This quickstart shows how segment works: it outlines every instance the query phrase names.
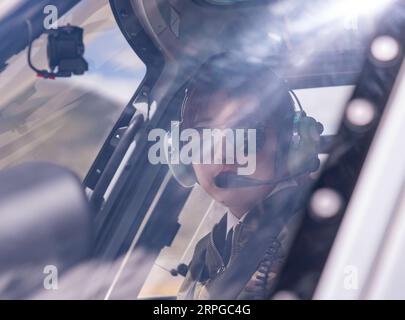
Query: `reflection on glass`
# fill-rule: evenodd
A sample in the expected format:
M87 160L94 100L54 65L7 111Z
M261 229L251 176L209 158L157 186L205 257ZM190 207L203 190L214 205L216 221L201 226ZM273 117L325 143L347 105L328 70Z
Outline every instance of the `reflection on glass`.
M286 80L289 87L293 89L308 116L314 118L325 126L322 135L332 137L338 131L346 103L353 92L355 81L361 69L369 39L373 32L377 18L391 1L318 1L304 2L291 0L264 5L260 12L252 10L249 15L242 17L246 23L233 24L217 35L217 41L222 40L235 50L241 59L267 67ZM191 265L197 243L219 225L226 225L230 223L229 216L226 223L221 222L233 209L214 200L220 196L214 194L201 183L193 189L179 217L180 229L171 245L161 251L142 288L139 297L175 296L186 287L181 276L174 277L171 273L181 264ZM209 297L209 287L217 278L209 275L196 281L197 287L204 287L197 294L189 292L182 296L186 298ZM211 88L211 94L206 94L195 113L196 118L204 111L198 111L212 105L215 89ZM267 90L264 84L257 81L254 74L247 74L257 86L252 91L252 96L264 96ZM218 124L225 117L218 103L218 112L209 115ZM318 155L322 165L326 161L328 153ZM310 178L313 183L320 171L320 167L316 172L311 173ZM224 50L223 45L212 40L213 46L217 46ZM199 46L198 41L189 43L190 47ZM243 117L242 112L237 111L232 115ZM198 35L198 30L188 29L189 35L194 31ZM235 103L228 95L228 104ZM252 98L248 103L254 103Z
M2 97L0 105L0 169L30 160L43 160L65 165L84 177L121 112L136 90L146 71L145 67L126 42L114 20L107 1L92 0L85 1L73 8L67 15L60 18L59 25L70 23L84 28L86 50L85 55L89 63L89 72L84 75L65 79L49 80L37 79L26 63L26 50L9 60L9 67L0 74L0 93ZM46 66L46 46L45 35L34 43L33 59L38 66Z

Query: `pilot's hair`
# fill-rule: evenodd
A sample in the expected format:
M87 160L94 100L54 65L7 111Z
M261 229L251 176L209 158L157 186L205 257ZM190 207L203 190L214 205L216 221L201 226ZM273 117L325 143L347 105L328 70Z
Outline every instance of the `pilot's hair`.
M247 62L229 54L220 54L211 58L202 65L196 73L188 86L188 97L183 106L181 124L182 129L193 127L195 118L200 109L210 103L210 97L216 92L224 92L228 98L255 97L260 103L248 107L240 113L242 117L246 116L253 120L264 122L270 126L276 132L279 148L288 148L292 136L294 116L294 103L285 82L281 79L268 67L261 63L255 63Z

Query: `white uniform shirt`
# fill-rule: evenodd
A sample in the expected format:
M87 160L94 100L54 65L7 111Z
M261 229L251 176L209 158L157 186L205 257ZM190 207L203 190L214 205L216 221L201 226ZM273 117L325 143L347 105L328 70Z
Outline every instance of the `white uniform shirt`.
M242 217L240 219L235 216L229 211L228 210L227 215L226 235L229 235L228 234L230 230L235 228L238 223L243 222L243 221L248 213L248 212L244 213ZM294 186L297 186L297 182L294 180L290 180L288 181L282 182L277 185L273 190L266 198L267 198L280 191L286 188Z

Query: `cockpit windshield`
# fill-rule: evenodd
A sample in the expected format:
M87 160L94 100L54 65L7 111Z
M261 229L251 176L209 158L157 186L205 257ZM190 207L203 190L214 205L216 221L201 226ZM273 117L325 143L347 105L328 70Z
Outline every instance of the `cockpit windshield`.
M27 66L27 49L7 60L7 67L0 75L0 93L1 97L0 108L0 168L6 168L25 161L49 161L67 166L84 178L96 156L126 103L130 100L136 88L142 80L146 71L145 65L132 51L116 24L113 16L106 1L84 1L58 20L58 25L74 24L85 28L85 56L89 58L90 71L81 77L46 81L37 78ZM46 66L46 35L34 42L32 58L37 66ZM81 157L71 157L72 152L81 154ZM9 9L17 8L17 3Z
M70 1L55 9L66 11L48 28L44 25L53 9L30 1L14 1L16 6L0 4L0 26L9 27L8 19L15 16L26 34L0 49L0 170L29 161L46 161L67 167L80 178L80 201L87 206L89 229L85 237L71 225L63 244L73 242L88 250L86 257L75 260L73 273L62 273L58 290L32 290L24 296L40 298L141 299L273 299L287 290L297 298L313 298L335 239L347 239L337 235L342 221L354 196L362 198L354 191L368 157L370 146L376 134L381 136L380 119L389 103L394 104L400 64L404 52L399 39L401 21L405 19L405 7L394 0L93 0ZM59 194L64 204L70 205L64 188ZM370 180L370 193L382 174ZM346 226L347 233L354 239L356 232ZM0 40L10 38L0 29ZM365 216L366 205L356 207ZM48 243L60 244L56 236ZM384 163L382 156L374 167ZM338 251L334 259L343 260ZM51 251L37 249L46 255Z

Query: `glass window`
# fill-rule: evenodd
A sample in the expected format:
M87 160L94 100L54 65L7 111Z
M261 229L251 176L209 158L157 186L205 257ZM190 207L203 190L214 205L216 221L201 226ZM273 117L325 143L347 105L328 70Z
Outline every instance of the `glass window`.
M170 247L167 247L162 250L149 274L138 298L144 298L166 296L176 296L184 279L182 276L173 277L169 271L177 268L179 264L189 264L193 254L197 242L204 236L209 233L227 211L226 207L213 200L204 190L201 186L197 185L192 191L179 216L178 222L181 226L175 238ZM327 87L296 90L296 93L308 115L314 117L324 125L324 135L333 135L337 133L345 105L353 91L354 86L339 86L337 87ZM320 159L323 164L326 160L328 155L320 155Z
M63 79L49 80L37 79L34 72L27 66L27 54L26 49L8 61L8 67L0 75L0 164L0 169L26 161L39 160L49 161L71 168L83 178L86 174L118 117L138 87L146 72L146 67L133 51L118 28L107 0L86 0L77 5L66 15L60 18L58 24L62 26L68 23L84 28L85 56L89 64L89 71L84 75ZM33 62L38 67L46 67L46 36L42 35L34 44L32 55Z
M190 167L171 165L169 172L153 170L144 156L145 169L141 174L144 182L148 176L162 182L158 188L151 182L148 194L135 193L136 205L122 202L127 213L120 223L131 221L130 213L140 214L142 222L125 241L117 242L125 256L140 260L138 278L141 285L134 290L139 298L176 296L185 282L184 277L175 274L181 264L188 266L186 284L193 297L208 293L202 288L210 281L216 282L215 269L220 274L225 274L232 258L226 257L226 245L222 243L209 243L205 236L213 233L214 228L221 228L220 241L227 242L227 234L240 222L244 228L250 228L249 221L257 207L239 204L245 200L256 205L265 203L279 192L294 187L304 192L309 190L318 177L324 163L328 158L328 148L322 149L320 145L330 146L340 127L346 105L353 92L367 55L369 41L374 32L379 15L383 13L391 1L324 1L316 0L309 2L291 0L277 2L257 1L254 6L230 6L226 9L213 6L206 11L197 6L177 7L163 1L154 13L161 16L156 21L147 13L143 18L150 19L154 39L167 57L167 69L177 72L165 74L167 83L158 82L151 92L160 92L155 102L160 115L166 122L158 130L166 131L171 120L180 120L176 116L182 107L180 130L198 128L238 128L235 124L243 123L244 118L267 122L265 149L273 151L265 170L251 179L234 178L236 168L224 165L221 169L205 169L198 163ZM275 234L274 242L282 248L283 256L274 258L279 262L285 258L300 217L298 214L289 224L285 222ZM194 174L197 183L186 198L180 196L185 190L174 187L173 179L181 180L183 173L188 179ZM204 265L192 257L206 249L216 253L218 265ZM281 220L288 201L268 214L276 221ZM272 229L270 220L262 219L258 234ZM275 101L283 101L284 112L277 113ZM232 4L240 1L204 1L213 4ZM223 188L216 178L225 176L228 186ZM123 263L120 270L124 274L130 274L132 270ZM114 286L115 293L120 295L119 273ZM273 187L266 189L255 189L255 182ZM291 135L284 141L283 132L291 126ZM179 225L172 240L173 229L173 219ZM284 117L289 112L293 114L288 125ZM139 209L141 200L152 205ZM282 99L290 95L294 106ZM233 259L244 250L234 249ZM316 153L316 166L313 157L301 153ZM239 191L235 185L242 182L246 184ZM262 193L258 202L253 190ZM176 197L185 201L180 204L172 200ZM296 169L290 161L301 167L302 171ZM190 270L193 266L197 268L194 275ZM277 276L280 269L271 271ZM198 290L191 285L198 282ZM182 150L176 146L169 150ZM165 237L165 225L169 242ZM250 239L259 237L251 234ZM168 102L175 100L175 106ZM260 157L260 149L255 154ZM170 135L168 141L174 141Z
M25 51L8 60L9 66L0 75L0 169L28 160L46 160L66 166L84 177L119 116L148 72L139 94L132 103L137 112L152 115L138 128L128 118L129 126L138 131L117 148L110 148L100 156L100 166L94 166L95 176L108 177L87 190L94 209L94 251L64 283L69 288L56 291L54 295L75 294L83 298L118 299L177 297L190 299L218 297L218 293L241 299L270 299L290 250L292 241L308 207L309 193L319 177L331 152L345 150L356 142L340 131L348 100L359 91L355 87L369 56L368 47L376 28L376 21L392 0L318 0L252 1L242 0L150 1L143 7L130 1L84 0L59 21L61 25L70 23L84 28L86 53L90 71L83 75L65 79L49 80L37 79L27 65ZM332 214L313 216L310 220L335 218L344 198L350 199L351 188L342 183L347 193L329 198ZM33 62L40 68L46 65L46 39L43 35L33 46ZM110 4L125 27L124 31L147 65L143 64L125 40L111 11ZM330 181L344 182L343 175L355 175L350 165L336 175L326 177ZM315 256L300 261L305 267L317 261L318 242L314 243ZM383 83L370 83L370 96L380 90ZM347 160L355 162L363 157L355 154ZM239 170L249 168L252 163L254 170L244 174ZM354 116L362 118L362 110L354 109ZM103 171L107 159L111 165ZM212 4L208 9L200 4ZM306 286L306 280L296 284Z

